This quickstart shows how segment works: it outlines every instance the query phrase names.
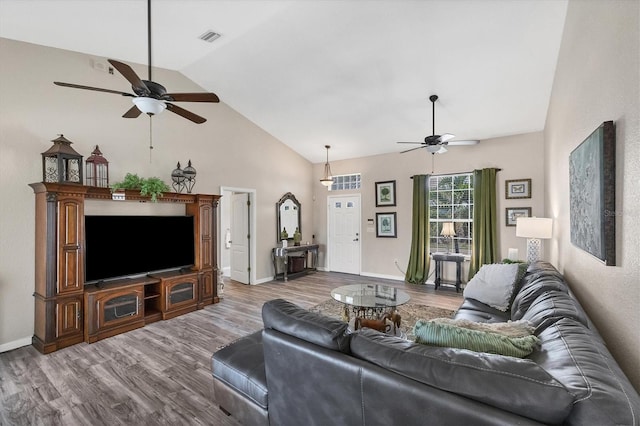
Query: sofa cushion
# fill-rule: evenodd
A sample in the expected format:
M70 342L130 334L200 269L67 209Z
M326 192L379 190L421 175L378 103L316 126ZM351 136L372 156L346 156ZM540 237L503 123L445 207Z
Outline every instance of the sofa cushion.
M564 318L548 326L538 336L541 342L540 348L535 350L529 357L562 383L576 398L576 403L566 424L573 425L602 425L606 424L617 425L629 425L636 424L640 418L640 401L636 392L602 341L593 331L574 319Z
M318 345L330 349L348 353L350 335L347 323L313 312L309 311L283 299L275 299L264 303L262 310L262 314L264 326Z
M556 291L568 293L568 289L563 280L557 277L542 276L534 279L525 278L523 286L514 298L511 308L511 320L520 320L529 308L532 303L542 294L549 291Z
M498 354L522 358L531 353L538 342L538 338L532 334L534 329L525 321L502 323L477 323L463 319L457 320L443 318L431 320L418 320L414 328L415 341L418 343L437 346L467 349L474 351Z
M461 305L456 312L454 316L455 319L465 319L476 322L505 322L511 319L510 313L506 313L498 310L474 299L464 299Z
M548 326L563 318L571 318L587 326L589 325L588 318L586 314L579 305L576 300L568 294L561 291L553 290L540 294L530 305L528 309L522 316L522 320L527 320L536 327L536 333L540 333Z
M427 346L386 335L370 329L363 329L352 335L351 350L353 355L427 385L451 392L545 423L561 423L570 411L574 398L560 383L531 360L476 352L460 349Z
M510 308L511 302L514 294L517 290L520 281L526 272L527 268L527 264L485 264L480 269L466 285L464 291L464 297L474 299L501 311L505 312Z
M262 340L262 329L230 343L213 354L212 359L212 371L213 377L222 382L266 410L268 404L266 376Z

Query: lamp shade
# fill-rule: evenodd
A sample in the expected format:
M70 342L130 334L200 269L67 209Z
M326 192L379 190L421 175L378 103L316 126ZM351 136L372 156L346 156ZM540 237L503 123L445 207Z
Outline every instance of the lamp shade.
M516 227L516 236L518 237L548 239L552 237L552 219L548 218L529 218L521 217L517 218Z
M454 226L455 225L451 222L446 222L448 223L443 223L443 226L440 235L445 236L456 236Z

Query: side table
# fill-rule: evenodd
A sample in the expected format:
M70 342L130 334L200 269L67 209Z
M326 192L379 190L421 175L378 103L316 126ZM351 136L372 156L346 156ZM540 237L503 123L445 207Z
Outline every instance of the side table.
M443 262L456 262L456 283L455 281L456 292L459 292L461 283L461 266L464 259L464 255L455 253L433 253L432 257L435 262L435 289L438 289L441 283L442 271L442 266Z

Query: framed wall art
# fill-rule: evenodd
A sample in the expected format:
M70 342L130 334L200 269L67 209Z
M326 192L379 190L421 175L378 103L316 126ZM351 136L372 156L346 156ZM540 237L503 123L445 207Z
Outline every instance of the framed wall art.
M391 213L376 213L376 237L384 237L397 238L396 211Z
M377 182L375 183L376 199L376 207L392 206L396 206L396 181L395 180L391 181Z
M602 124L571 152L569 159L570 209L570 237L572 244L598 258L608 266L616 265L615 238L615 127L613 121L607 121Z
M515 180L505 180L505 195L506 199L518 199L531 198L531 179L519 179Z
M506 226L516 226L517 218L520 217L531 217L531 207L518 207L514 208L506 208L506 214L505 218Z

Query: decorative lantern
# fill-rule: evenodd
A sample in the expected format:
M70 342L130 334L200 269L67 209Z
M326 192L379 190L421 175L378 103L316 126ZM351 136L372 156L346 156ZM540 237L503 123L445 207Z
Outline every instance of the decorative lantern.
M181 193L184 188L184 184L185 178L184 174L178 161L176 169L173 170L171 174L172 184L175 192Z
M42 154L43 164L43 182L71 183L78 184L82 184L83 180L82 171L82 156L71 147L72 142L67 140L61 133L58 138L51 141L55 144Z
M87 158L85 162L86 168L86 183L88 186L105 187L109 187L108 161L103 156L97 144L91 156Z
M196 178L196 172L195 168L193 168L191 164L191 160L188 161L188 166L183 169L183 173L185 180L185 184L187 191L187 193L191 193L191 192L196 181L195 176Z

